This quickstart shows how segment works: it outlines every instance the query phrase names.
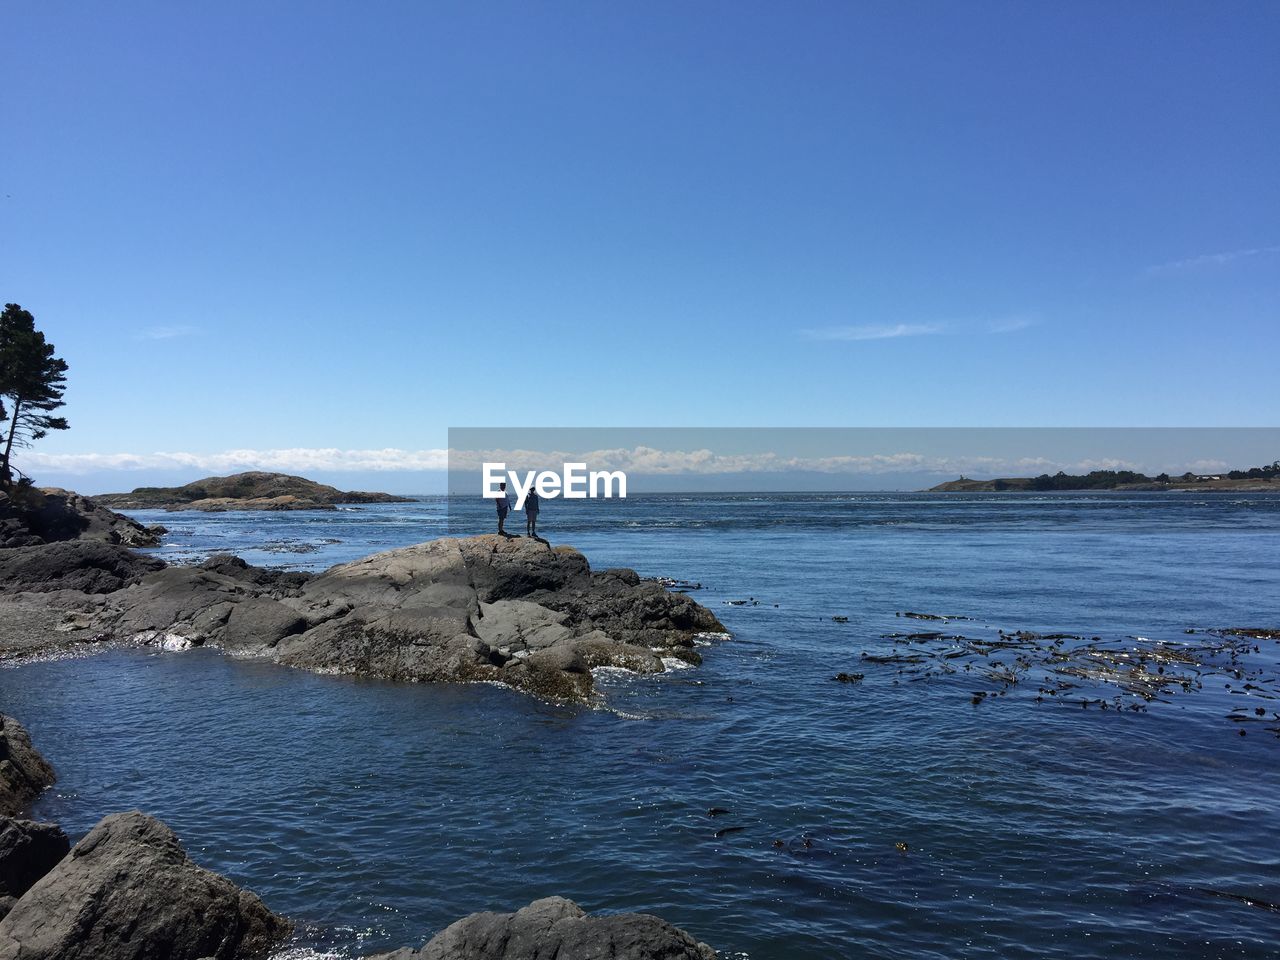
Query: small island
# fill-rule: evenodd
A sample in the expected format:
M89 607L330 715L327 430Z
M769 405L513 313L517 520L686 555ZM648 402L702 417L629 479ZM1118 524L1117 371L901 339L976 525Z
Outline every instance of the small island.
M1153 477L1133 471L1098 470L1082 475L1073 475L1060 471L1053 475L1045 474L1035 477L1016 477L985 479L974 479L963 477L936 485L924 492L935 493L1084 491L1090 490L1143 491L1178 490L1252 492L1280 492L1280 459L1267 466L1231 471L1221 474L1196 474L1188 472L1173 478L1165 472Z
M335 510L339 504L412 503L412 498L379 492L345 491L298 476L262 471L249 471L222 477L209 477L176 487L140 487L128 493L101 494L91 498L97 503L108 508L129 510L160 509L171 511L195 510L209 512L221 512L237 510L286 511L295 510Z

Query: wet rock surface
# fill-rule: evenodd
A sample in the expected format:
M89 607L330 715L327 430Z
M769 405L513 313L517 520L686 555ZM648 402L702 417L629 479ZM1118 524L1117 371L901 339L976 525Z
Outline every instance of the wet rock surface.
M19 813L43 790L55 781L54 769L36 750L26 729L13 718L0 713L0 815L11 816Z
M666 921L648 914L588 915L575 903L561 897L549 897L532 903L513 913L478 912L453 923L419 949L404 949L376 955L367 960L543 960L556 957L577 960L715 960L716 951Z
M0 956L29 960L190 960L264 957L289 934L291 924L270 912L255 895L236 887L230 880L197 866L186 855L174 833L162 823L137 811L106 816L56 865L18 899L0 923Z
M313 575L256 568L233 556L216 555L197 567L168 566L118 546L84 541L0 551L0 613L15 613L0 620L0 657L33 654L49 621L32 623L31 594L45 592L59 611L57 633L49 634L45 647L107 641L123 644L154 643L173 649L211 645L239 655L265 658L314 671L417 681L496 681L548 699L584 701L592 694L591 667L616 666L644 673L662 673L664 657L699 664L694 640L699 634L725 632L715 616L688 597L622 568L593 572L581 552L527 538L485 537L442 539L374 555Z

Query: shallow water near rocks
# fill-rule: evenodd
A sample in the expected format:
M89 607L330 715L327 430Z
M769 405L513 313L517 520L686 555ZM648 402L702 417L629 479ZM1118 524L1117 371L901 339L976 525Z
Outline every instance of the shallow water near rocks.
M937 497L856 494L638 497L621 503L548 504L540 532L583 549L596 569L617 565L703 584L695 593L735 634L702 649L705 665L651 679L602 671L598 708L551 706L493 685L403 685L315 675L201 652L119 652L0 670L0 708L22 720L61 777L34 810L78 835L109 811L138 807L172 824L195 859L247 886L300 925L295 947L352 956L421 941L475 909L512 909L550 893L574 898L587 910L655 912L723 951L757 958L1274 957L1280 940L1280 886L1280 750L1267 687L1207 674L1197 688L1149 701L1124 693L1121 711L1098 707L1122 692L1107 683L1036 701L1039 673L1006 688L970 671L917 677L861 656L893 651L889 633L936 629L983 639L1005 631L1061 632L1115 643L1203 641L1205 627L1280 627L1280 497L1178 494ZM445 533L445 500L301 514L135 514L172 530L159 554L174 561L229 549L254 563L314 569ZM1280 641L1260 639L1240 667L1266 682L1280 673ZM488 529L486 505L454 505L455 515ZM937 624L894 615L907 611L973 617ZM1227 719L1240 704L1267 714L1248 724Z

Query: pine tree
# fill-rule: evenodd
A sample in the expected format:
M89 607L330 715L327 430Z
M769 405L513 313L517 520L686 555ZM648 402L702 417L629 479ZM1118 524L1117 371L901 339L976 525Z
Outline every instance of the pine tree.
M33 315L16 304L6 304L0 318L0 452L0 488L11 488L13 483L10 459L13 447L24 447L43 437L51 430L66 430L69 425L65 418L50 415L64 405L63 396L67 363L54 355L54 346L46 341L44 334L36 329Z

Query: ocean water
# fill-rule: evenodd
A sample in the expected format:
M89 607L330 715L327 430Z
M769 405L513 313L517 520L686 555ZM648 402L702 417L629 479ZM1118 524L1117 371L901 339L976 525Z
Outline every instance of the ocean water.
M109 811L138 807L171 823L197 861L249 887L300 926L293 948L347 957L422 941L454 919L479 909L512 909L542 895L568 895L589 910L659 913L732 958L954 958L1278 957L1280 939L1280 725L1275 718L1280 642L1206 634L1211 628L1280 627L1280 497L1228 494L639 496L624 502L548 503L540 532L583 549L595 567L622 566L702 584L695 594L734 634L703 649L704 665L649 678L602 672L595 707L552 706L492 685L405 685L320 676L213 654L120 652L0 670L0 708L21 718L61 776L34 810L78 835ZM172 530L159 554L174 561L230 550L258 563L314 569L445 533L446 501L427 497L415 503L302 514L137 514ZM1165 684L1139 697L1116 665L1141 650ZM487 504L454 504L454 529L491 525ZM936 621L900 617L906 611L971 618ZM1112 670L1064 677L1082 661ZM997 679L1006 667L1023 671L1014 684ZM1021 631L1070 637L1006 639Z

